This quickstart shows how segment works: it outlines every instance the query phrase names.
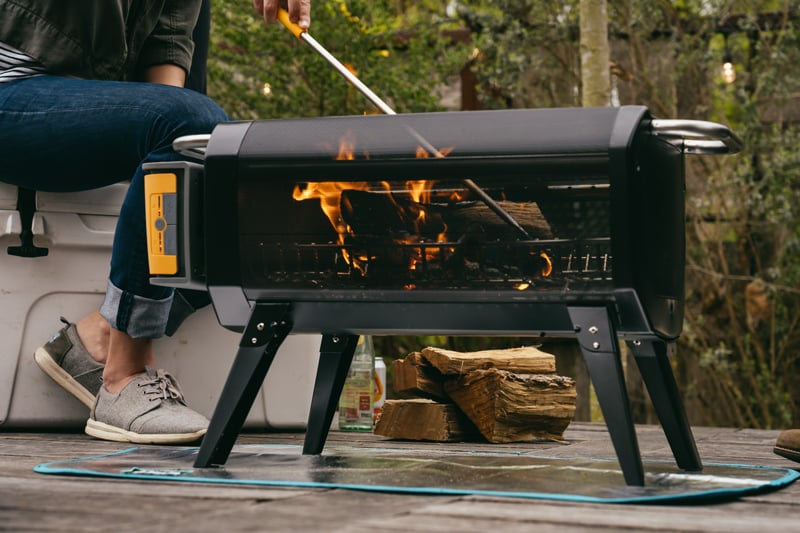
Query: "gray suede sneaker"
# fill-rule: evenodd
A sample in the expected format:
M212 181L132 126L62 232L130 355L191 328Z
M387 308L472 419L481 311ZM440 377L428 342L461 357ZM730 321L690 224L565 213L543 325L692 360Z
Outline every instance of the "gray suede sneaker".
M95 397L102 386L102 375L104 366L92 359L79 337L75 326L62 317L61 320L65 325L49 342L35 351L34 358L40 368L59 385L89 408L94 405Z
M138 376L125 386L119 394L113 394L101 387L85 429L86 434L105 440L146 444L172 444L189 443L199 440L206 432L209 421L203 416L187 407L182 394L175 379L164 371L147 367L145 373Z

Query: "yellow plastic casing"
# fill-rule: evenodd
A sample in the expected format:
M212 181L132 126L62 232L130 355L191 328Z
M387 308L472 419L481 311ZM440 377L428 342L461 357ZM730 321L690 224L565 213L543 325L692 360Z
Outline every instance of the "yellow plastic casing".
M145 175L146 232L147 236L150 275L174 275L178 273L178 263L177 250L168 244L168 229L171 225L174 230L177 221L177 213L175 209L167 209L167 195L172 195L173 200L177 195L177 176L173 173L155 173ZM173 230L170 234L175 235Z

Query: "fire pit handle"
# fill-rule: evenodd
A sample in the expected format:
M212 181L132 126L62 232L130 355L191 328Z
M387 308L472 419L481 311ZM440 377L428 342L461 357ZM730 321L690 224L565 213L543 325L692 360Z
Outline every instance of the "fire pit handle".
M665 138L674 144L682 146L686 153L693 154L730 154L737 153L743 148L743 142L727 127L722 124L706 121L675 119L654 119L651 123L654 134Z
M173 149L177 152L183 155L194 159L203 160L205 157L206 148L210 139L210 134L198 134L196 135L190 135L179 137L173 141Z

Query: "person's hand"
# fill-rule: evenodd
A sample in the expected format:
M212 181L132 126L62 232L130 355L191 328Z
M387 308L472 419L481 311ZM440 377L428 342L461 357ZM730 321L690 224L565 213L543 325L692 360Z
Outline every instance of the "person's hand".
M310 25L311 0L253 0L254 9L263 16L265 23L269 24L274 23L277 19L277 14L279 7L286 7L291 21L306 30Z

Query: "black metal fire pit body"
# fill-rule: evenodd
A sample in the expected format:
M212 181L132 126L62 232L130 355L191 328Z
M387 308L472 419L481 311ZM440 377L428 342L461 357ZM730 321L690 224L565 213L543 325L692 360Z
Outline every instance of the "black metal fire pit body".
M627 484L642 485L645 478L622 372L618 338L630 344L679 468L696 472L702 467L668 359L682 328L684 300L684 154L689 153L729 153L739 150L739 140L724 126L699 121L655 121L645 107L488 111L261 121L222 124L209 137L178 139L176 149L204 156L204 165L156 164L148 172L179 175L178 271L154 278L154 284L208 288L221 325L243 333L239 349L198 456L197 468L224 464L281 342L290 333L322 333L323 340L303 453L321 454L358 336L411 334L575 337L580 345Z

